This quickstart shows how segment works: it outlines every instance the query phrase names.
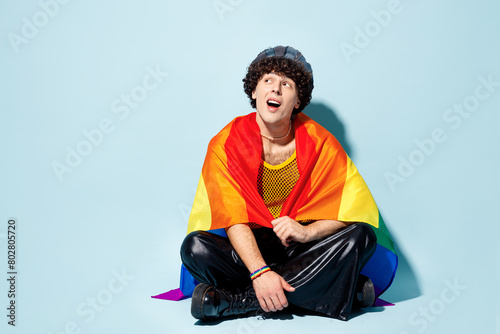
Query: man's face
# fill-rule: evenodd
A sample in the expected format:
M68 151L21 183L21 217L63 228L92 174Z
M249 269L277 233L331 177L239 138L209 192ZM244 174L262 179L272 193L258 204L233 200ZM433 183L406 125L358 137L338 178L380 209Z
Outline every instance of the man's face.
M273 72L265 74L259 81L254 92L252 94L252 98L256 100L256 105L257 113L265 123L279 125L279 123L289 124L289 120L294 109L299 107L300 103L298 96L298 90L295 82L291 79L287 77L278 75Z

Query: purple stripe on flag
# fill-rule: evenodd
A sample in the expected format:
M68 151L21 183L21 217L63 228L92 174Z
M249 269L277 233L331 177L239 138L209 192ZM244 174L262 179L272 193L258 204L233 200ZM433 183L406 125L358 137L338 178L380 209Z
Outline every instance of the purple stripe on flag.
M167 300L178 301L187 298L187 297L183 295L180 289L175 289L164 293L153 296L150 297L153 298L165 300Z
M382 306L394 306L395 304L388 302L379 298L377 298L373 306L379 307Z

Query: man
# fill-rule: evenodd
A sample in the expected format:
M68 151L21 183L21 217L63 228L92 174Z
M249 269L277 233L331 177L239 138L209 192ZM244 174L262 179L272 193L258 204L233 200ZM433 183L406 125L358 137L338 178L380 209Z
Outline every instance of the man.
M194 290L191 309L192 314L196 319L209 320L225 316L243 314L261 309L266 312L274 312L282 310L291 304L322 315L347 320L352 308L372 306L375 300L392 282L397 263L392 242L369 191L360 175L335 138L317 123L301 113L310 100L313 87L312 69L300 52L294 48L280 46L262 51L249 67L244 82L244 88L256 112L234 119L210 141L189 223L189 233L181 247L181 257L185 268L199 283Z

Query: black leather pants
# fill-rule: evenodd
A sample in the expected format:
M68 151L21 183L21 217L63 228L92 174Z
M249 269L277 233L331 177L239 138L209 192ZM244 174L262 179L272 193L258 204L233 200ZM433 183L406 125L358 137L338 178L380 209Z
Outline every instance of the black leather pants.
M326 238L306 243L293 243L288 247L284 247L271 229L267 228L253 229L254 234L263 257L269 267L284 278L292 286L297 289L293 292L284 292L290 304L335 318L346 320L350 314L359 272L374 252L376 245L376 237L371 227L363 223L354 223ZM184 265L197 281L228 289L243 289L252 285L248 270L232 246L228 238L202 231L196 231L187 235L181 247L181 257Z

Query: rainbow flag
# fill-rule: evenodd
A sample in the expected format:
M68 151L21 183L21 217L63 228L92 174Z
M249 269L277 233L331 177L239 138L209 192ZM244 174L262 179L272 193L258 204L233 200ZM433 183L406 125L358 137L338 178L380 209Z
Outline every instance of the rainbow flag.
M392 240L369 189L353 163L334 136L321 126L301 112L294 120L297 163L300 177L283 205L281 216L288 216L298 221L305 220L320 220L325 219L368 223L373 229L377 237L377 246L374 254L361 272L374 282L377 298L391 285L397 266L397 257ZM245 116L237 117L225 127L210 141L189 220L188 231L203 230L225 235L224 228L235 224L251 222L272 228L271 222L274 218L267 208L257 189L257 177L261 159L262 142L255 112ZM164 299L179 300L190 296L197 283L183 266L181 268L181 288L153 297Z

